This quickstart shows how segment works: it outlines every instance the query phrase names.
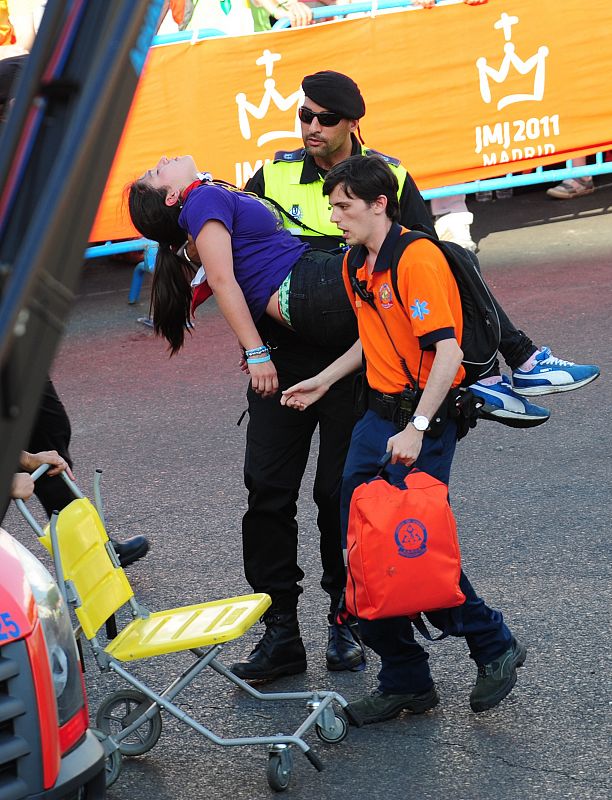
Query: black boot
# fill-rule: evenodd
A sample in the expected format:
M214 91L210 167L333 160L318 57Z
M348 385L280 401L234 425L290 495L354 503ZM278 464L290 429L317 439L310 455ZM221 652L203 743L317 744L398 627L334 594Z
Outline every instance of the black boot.
M285 612L275 611L271 609L264 616L263 620L266 626L266 630L263 636L249 656L231 667L231 671L237 676L245 680L271 680L281 676L301 673L305 671L307 667L305 650L300 635L296 611Z
M331 671L340 671L344 670L357 671L363 670L365 666L365 652L363 646L357 637L356 630L349 620L342 622L337 622L335 614L330 614L328 618L329 624L329 635L326 656L327 668Z
M133 563L146 555L149 549L149 543L146 537L138 535L121 542L111 539L114 548L117 553L121 567L125 567Z

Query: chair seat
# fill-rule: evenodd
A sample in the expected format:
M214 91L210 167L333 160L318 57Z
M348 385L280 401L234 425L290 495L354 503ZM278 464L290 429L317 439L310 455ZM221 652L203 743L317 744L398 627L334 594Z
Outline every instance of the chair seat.
M104 650L107 654L121 661L129 661L217 644L239 638L260 618L271 604L270 595L259 593L151 613L148 618L132 620Z

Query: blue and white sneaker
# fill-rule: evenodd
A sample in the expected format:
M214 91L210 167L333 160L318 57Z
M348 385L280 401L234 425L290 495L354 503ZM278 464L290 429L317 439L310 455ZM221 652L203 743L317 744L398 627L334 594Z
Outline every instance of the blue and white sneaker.
M531 403L516 394L508 376L502 375L502 382L491 385L484 385L481 381L469 386L473 393L484 400L484 404L480 411L480 416L485 419L496 421L514 428L526 428L533 427L543 424L549 419L550 413L547 409Z
M594 365L581 365L554 357L549 347L542 347L540 352L536 357L536 364L530 371L516 370L511 376L515 393L525 396L535 396L559 392L570 391L581 387L596 379L600 374L599 368Z

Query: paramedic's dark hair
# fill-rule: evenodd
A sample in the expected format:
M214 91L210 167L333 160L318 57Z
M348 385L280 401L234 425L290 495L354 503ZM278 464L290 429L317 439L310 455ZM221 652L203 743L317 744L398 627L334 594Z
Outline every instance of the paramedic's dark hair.
M380 195L384 195L387 199L386 215L393 221L397 222L400 218L400 210L398 196L399 185L396 176L383 159L375 155L366 156L354 155L334 167L327 173L323 187L323 194L328 196L336 186L341 185L348 197L356 197L363 200L367 203L373 203Z
M187 235L178 222L180 211L179 204L171 206L166 205L166 189L152 187L143 181L136 181L129 186L128 199L129 214L135 227L144 237L159 242L152 282L150 311L152 315L154 330L169 342L172 356L184 345L185 331L190 323L191 285L194 269L175 252L187 240Z

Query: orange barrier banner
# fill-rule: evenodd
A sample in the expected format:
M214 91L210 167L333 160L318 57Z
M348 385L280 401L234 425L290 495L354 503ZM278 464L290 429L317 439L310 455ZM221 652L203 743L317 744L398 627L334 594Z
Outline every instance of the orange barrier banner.
M361 88L368 110L360 126L366 145L399 158L423 189L497 176L559 162L574 157L612 148L612 48L608 45L612 23L612 4L607 0L509 0L492 0L483 6L454 5L333 21L308 28L156 46L151 50L91 235L91 242L134 236L122 198L124 186L164 156L192 153L200 169L241 186L275 151L295 149L302 145L297 109L303 100L300 85L303 75L327 68L352 76Z

